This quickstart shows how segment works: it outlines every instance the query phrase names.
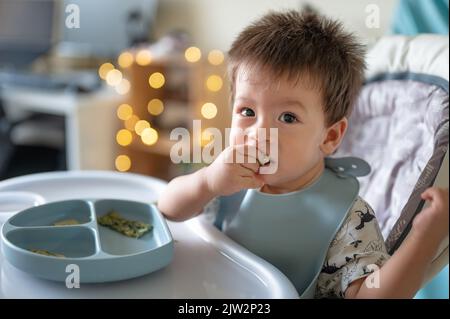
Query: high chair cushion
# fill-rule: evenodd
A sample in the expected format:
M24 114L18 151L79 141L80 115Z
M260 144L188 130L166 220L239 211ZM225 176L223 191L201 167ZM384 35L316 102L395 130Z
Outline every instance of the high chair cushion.
M372 171L368 176L360 178L361 188L360 194L374 209L389 251L393 253L407 233L409 224L415 215L421 210L423 203L420 195L425 189L433 184L448 148L448 111L449 101L448 92L449 64L448 36L422 35L416 37L394 36L384 38L377 43L368 54L367 83L363 88L349 120L349 128L343 142L335 156L355 156L363 158L371 165Z

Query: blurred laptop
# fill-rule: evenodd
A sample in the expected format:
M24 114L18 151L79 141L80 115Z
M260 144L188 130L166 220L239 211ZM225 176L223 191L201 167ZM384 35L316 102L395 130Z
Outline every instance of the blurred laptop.
M115 59L121 51L139 42L149 41L157 9L157 0L25 0L0 0L0 86L10 86L29 87L41 89L60 89L71 88L79 92L90 91L98 88L100 84L95 68L84 70L76 70L53 73L36 74L30 71L30 67L37 58L50 53L56 56L91 59ZM75 5L79 8L80 28L71 28L66 25L66 19L72 12L66 9L70 5Z

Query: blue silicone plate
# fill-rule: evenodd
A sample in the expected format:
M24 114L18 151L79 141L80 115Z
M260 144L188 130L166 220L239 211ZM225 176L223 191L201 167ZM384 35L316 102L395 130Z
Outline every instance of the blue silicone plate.
M79 266L80 282L85 283L105 282L122 280L136 277L153 272L166 266L173 260L173 240L164 218L154 205L124 200L100 199L102 200L70 200L50 203L24 210L8 219L2 228L1 236L3 252L6 259L14 266L28 273L47 279L57 281L65 281L70 272L66 266L73 264ZM127 237L115 231L97 224L97 218L111 211L117 211L123 217L130 220L136 220L152 224L153 229L138 239ZM54 222L73 218L78 221L80 225L60 226L53 226ZM30 252L31 249L42 249L66 256L62 257L47 256Z

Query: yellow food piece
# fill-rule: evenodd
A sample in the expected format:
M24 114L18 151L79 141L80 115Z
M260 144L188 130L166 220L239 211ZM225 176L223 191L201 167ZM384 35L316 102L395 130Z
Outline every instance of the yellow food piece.
M42 255L47 256L63 258L66 257L63 255L58 253L54 253L43 249L30 249L31 252Z
M73 225L77 225L81 223L75 219L67 219L65 220L58 221L53 224L55 226L62 226Z

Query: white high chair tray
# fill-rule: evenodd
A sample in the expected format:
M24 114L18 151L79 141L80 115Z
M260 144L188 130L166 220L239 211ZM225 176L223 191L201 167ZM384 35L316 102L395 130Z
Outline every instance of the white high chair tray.
M181 223L167 222L174 240L174 258L168 266L151 274L134 279L102 284L81 284L79 288L69 288L63 283L40 279L15 268L0 255L0 298L297 298L298 295L290 281L278 270L263 260L241 248L201 218L196 218L187 222ZM31 192L39 195L47 202L80 198L110 198L149 202L156 200L165 183L157 179L133 174L102 171L72 171L35 174L16 178L0 182L0 192Z

